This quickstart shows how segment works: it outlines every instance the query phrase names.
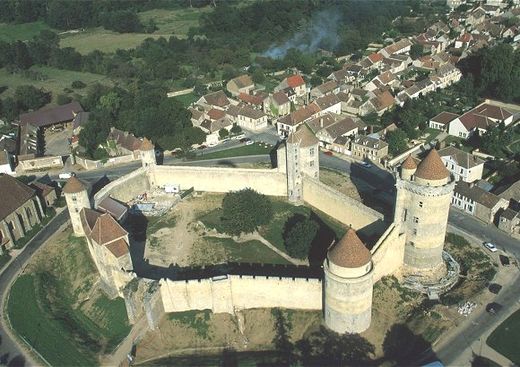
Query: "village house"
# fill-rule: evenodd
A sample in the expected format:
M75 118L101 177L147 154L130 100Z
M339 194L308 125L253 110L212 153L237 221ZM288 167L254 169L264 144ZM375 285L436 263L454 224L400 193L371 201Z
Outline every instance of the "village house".
M199 128L207 134L206 137L205 143L209 145L214 145L218 144L219 140L221 139L219 133L220 129L225 129L229 132L232 128L233 124L232 120L226 116L222 118L217 120L211 120L207 119L202 122Z
M204 110L208 111L213 108L221 110L225 110L231 105L231 101L227 97L225 93L221 90L214 92L210 93L203 96L197 100L196 104L204 108Z
M376 138L368 136L364 136L360 135L354 139L351 143L351 147L352 157L356 159L364 161L368 160L373 162L380 163L388 154L388 144Z
M288 115L282 117L277 120L277 132L279 136L283 137L287 137L291 132L296 131L298 126L314 117L319 111L314 104L310 104L312 105L305 106L297 110L292 112Z
M475 9L470 11L466 18L465 23L466 26L473 26L473 27L485 21L485 18L486 14L484 10L480 6Z
M468 183L459 179L456 185L454 193L452 197L452 205L457 208L481 220L486 223L493 223L497 220L496 216L499 210L508 208L508 201L496 195L486 191L473 183Z
M135 160L136 159L140 158L141 150L142 152L143 143L147 149L149 141L147 138L141 139L136 137L131 133L120 130L112 127L107 138L107 143L108 143L106 147L107 151L111 157L117 156L128 155L133 155Z
M455 40L454 46L456 49L467 48L469 47L473 39L472 35L469 33L464 33Z
M41 222L44 212L40 201L35 190L12 177L5 174L0 174L0 210L0 254L12 248L18 240L25 236L28 231Z
M306 99L307 95L307 87L305 82L302 76L295 74L297 75L292 75L285 78L274 88L275 92L289 88L293 89L295 93L297 98L301 98Z
M226 85L226 89L231 93L231 95L236 97L242 93L246 94L250 94L254 88L255 85L250 76L246 74L239 76L228 81Z
M191 114L190 122L191 121L193 126L197 127L198 126L203 122L205 118L205 114L204 111L202 111L196 108L192 107L191 107L187 109Z
M382 91L380 90L375 90L374 92L376 96L370 99L369 101L373 108L376 113L380 116L389 109L395 104L395 100L391 93L387 90Z
M318 98L323 97L329 94L335 94L339 92L340 90L339 84L335 81L334 80L330 80L312 89L310 93L311 97L312 100Z
M395 75L391 71L387 71L380 74L373 78L370 82L365 85L363 89L370 91L373 91L377 89L384 89L384 87L388 87L392 88L398 86L399 82Z
M45 108L32 112L21 114L19 118L21 125L31 125L36 128L40 128L44 130L49 128L54 129L63 129L72 128L72 122L77 114L84 111L78 102L75 101L70 103L50 108Z
M498 228L512 236L516 238L520 238L520 212L511 208L507 208L499 215Z
M461 180L470 183L481 179L483 174L484 162L483 160L471 154L451 146L439 150L438 152L447 169L451 172L456 180Z
M318 115L321 115L327 112L331 112L337 114L341 114L341 102L335 94L328 94L313 101L310 106L317 111Z
M387 58L391 56L392 55L396 55L409 53L410 49L411 49L412 43L406 38L404 38L380 50L380 52L382 56Z
M270 111L272 115L276 117L288 115L291 111L291 102L286 94L283 91L279 91L272 94L270 98Z
M359 131L366 127L364 123L359 120L355 118L350 117L346 117L339 120L317 131L316 136L320 141L320 145L328 149L330 149L331 146L338 137L354 137L358 135Z
M42 182L36 180L28 185L33 189L34 189L39 199L44 211L48 208L52 207L57 199L57 195L55 187Z
M508 28L502 33L502 38L507 39L507 38L511 39L512 42L515 43L520 41L520 28L517 26L512 26Z
M355 78L352 74L348 72L346 68L336 71L332 72L327 78L327 79L335 81L340 85L348 83L353 81Z
M455 119L459 117L459 115L454 113L443 111L429 120L429 127L435 129L445 131L447 131L450 123Z
M443 89L454 83L458 82L461 79L462 75L461 71L452 64L448 63L439 67L435 73L431 78L435 83L437 88L441 88Z
M316 117L311 118L311 119L306 121L305 123L307 126L313 133L315 135L320 131L330 126L338 121L340 116L333 113L328 112Z
M260 130L266 127L268 122L267 115L261 110L256 109L244 104L228 108L227 114L231 121L235 123L239 126L245 128L249 130L256 131Z
M485 102L450 122L448 132L451 135L466 139L468 139L475 131L479 131L482 134L498 124L503 122L506 126L513 122L513 114L505 109L501 107Z

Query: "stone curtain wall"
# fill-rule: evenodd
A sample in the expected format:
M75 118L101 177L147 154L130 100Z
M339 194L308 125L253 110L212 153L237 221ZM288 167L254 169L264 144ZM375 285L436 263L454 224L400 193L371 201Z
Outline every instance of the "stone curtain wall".
M371 251L374 268L373 280L374 284L384 276L390 275L396 272L400 268L403 263L405 244L405 234L399 234L398 228L392 223L389 228L382 235Z
M237 168L203 167L165 166L156 166L151 173L154 177L154 185L160 187L172 184L179 184L182 191L194 187L195 191L224 192L234 191L246 188L251 188L263 194L273 196L287 196L287 187L286 176L275 169L241 169Z
M304 175L303 184L303 198L305 202L341 222L347 225L351 225L355 230L363 230L366 234L371 235L381 233L385 230L386 225L383 221L384 215L345 195L317 180Z
M115 199L123 202L127 202L136 196L148 191L150 187L147 175L145 169L141 168L125 175L103 187L94 197L94 207L97 208L98 204L106 197L110 195Z
M182 281L160 280L160 290L163 306L166 313L187 311L196 309L200 310L209 309L216 313L228 313L233 314L235 309L268 308L278 307L296 309L318 310L322 309L322 282L318 279L255 276L247 276L230 275L209 279Z

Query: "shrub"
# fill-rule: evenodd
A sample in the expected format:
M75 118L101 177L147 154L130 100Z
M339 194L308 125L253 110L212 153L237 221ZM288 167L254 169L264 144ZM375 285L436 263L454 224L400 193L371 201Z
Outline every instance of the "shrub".
M83 82L79 80L76 80L71 83L71 87L75 89L81 89L86 87L86 84Z
M293 257L300 259L304 259L308 256L310 248L318 230L319 226L317 222L308 218L298 216L298 218L293 219L289 219L286 225L286 231L284 237L285 246L288 254Z

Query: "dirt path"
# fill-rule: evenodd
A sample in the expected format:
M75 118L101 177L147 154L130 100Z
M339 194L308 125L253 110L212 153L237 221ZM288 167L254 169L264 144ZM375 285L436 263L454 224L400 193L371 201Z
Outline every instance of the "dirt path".
M101 366L124 366L128 365L127 355L129 355L135 342L145 335L148 330L148 325L147 320L145 316L142 316L133 326L130 332L127 336L116 348L113 353L109 355L104 357L101 362Z
M226 234L219 233L215 230L213 230L208 232L208 237L223 238L230 238L239 243L247 242L252 240L256 240L260 242L273 251L291 263L295 265L309 265L308 261L304 260L294 259L284 252L280 250L275 246L268 241L257 232L247 234L243 234L238 237L231 236ZM198 223L203 226L202 222Z

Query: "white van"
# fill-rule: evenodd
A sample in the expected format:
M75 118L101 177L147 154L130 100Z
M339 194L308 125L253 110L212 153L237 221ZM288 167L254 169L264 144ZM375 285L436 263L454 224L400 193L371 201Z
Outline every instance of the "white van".
M60 173L58 177L60 178L58 179L68 179L72 177L73 176L75 176L75 174L71 172L70 173L66 172L62 173Z

